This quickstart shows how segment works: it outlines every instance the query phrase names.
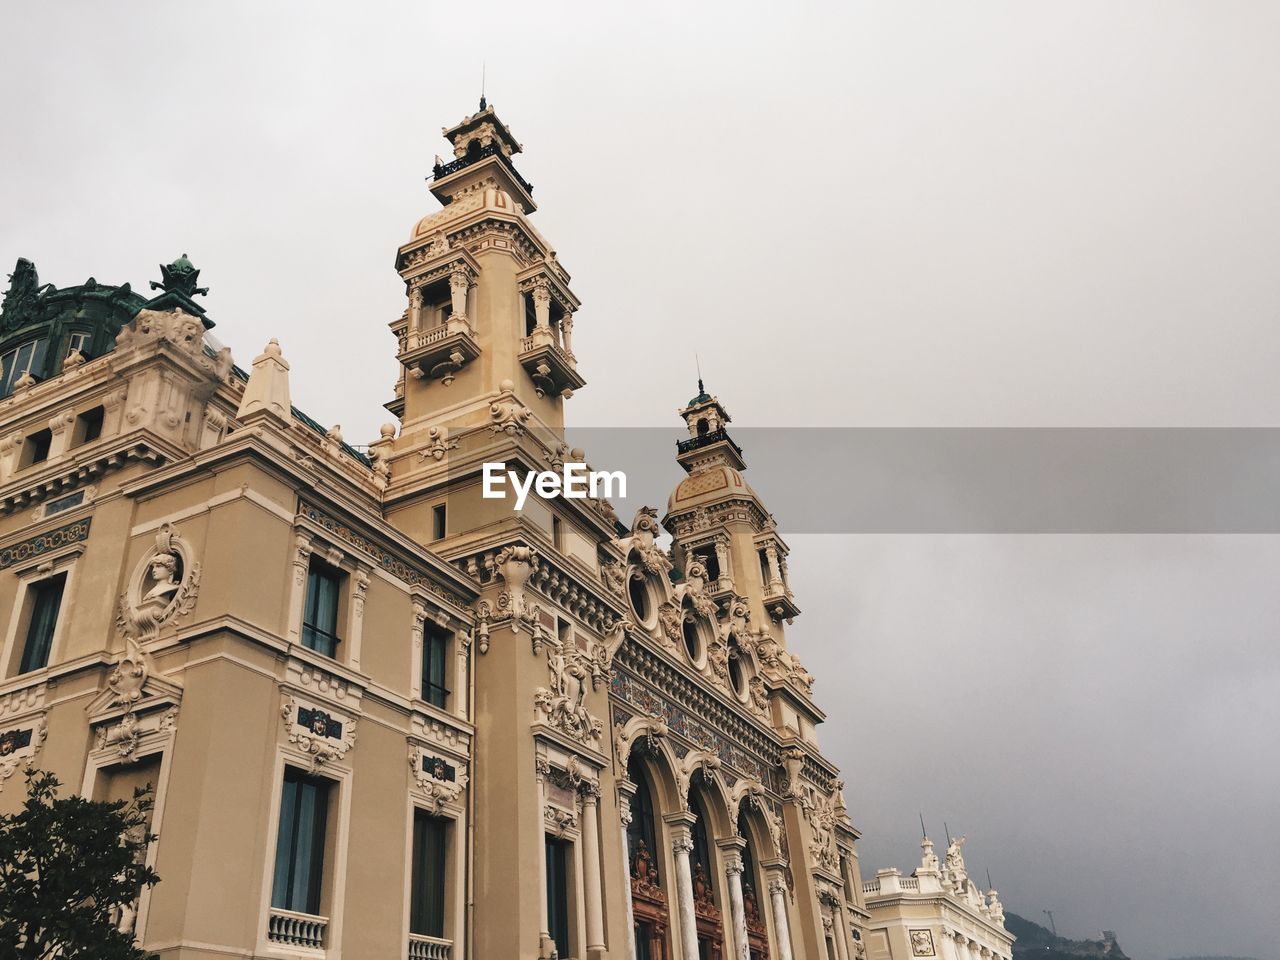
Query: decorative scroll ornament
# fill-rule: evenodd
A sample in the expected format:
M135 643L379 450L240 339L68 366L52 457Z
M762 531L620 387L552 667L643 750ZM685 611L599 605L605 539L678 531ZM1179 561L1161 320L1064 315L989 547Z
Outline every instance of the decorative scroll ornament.
M558 837L563 837L568 830L577 829L577 817L576 812L569 811L548 803L543 811L546 824Z
M426 433L428 442L421 452L422 459L432 458L439 463L448 452L458 447L459 440L450 437L448 427L442 426L431 426Z
M525 595L524 587L537 565L538 555L534 548L521 545L510 545L500 550L494 560L497 573L503 581L505 589L500 593L497 603L499 616L511 619L511 631L516 633L521 622L534 627L538 622L539 607L535 604L529 603Z
M5 782L20 766L25 769L33 763L47 735L47 725L46 716L42 713L37 717L29 720L19 726L0 732L0 790L2 790Z
M514 382L505 378L500 385L500 391L490 396L490 405L491 429L495 434L504 433L510 436L518 436L524 433L526 423L532 415L532 410L518 401L514 394Z
M838 857L835 840L835 829L838 817L832 797L823 794L811 785L806 785L800 797L800 805L809 823L811 836L809 846L810 860L833 873L838 870Z
M141 642L155 637L163 624L189 613L195 604L200 582L201 571L190 546L165 522L157 533L155 543L141 559L120 602L120 610L117 625L123 635Z
M325 763L342 759L355 743L356 735L356 723L354 719L339 716L324 709L304 703L290 697L281 708L281 716L286 729L288 741L310 757L313 772Z
M603 560L600 566L601 579L603 583L610 592L619 597L624 596L626 583L626 565L614 559Z
M631 536L615 541L626 556L638 558L640 565L647 573L657 575L664 574L671 569L672 564L666 553L655 544L655 538L662 533L655 508L645 506L638 510L632 525Z
M432 812L438 815L446 804L456 804L462 792L468 784L468 774L459 772L444 760L426 752L420 747L411 745L409 753L409 765L417 791L426 797L431 806Z
M589 714L585 701L592 681L592 666L580 649L571 644L564 647L554 642L548 661L551 686L537 689L534 696L535 709L548 725L583 743L599 745L603 730L603 722Z
M931 931L927 929L910 929L909 934L913 957L931 957L936 955Z
M114 695L116 702L130 712L142 697L143 688L151 670L150 659L135 638L126 636L126 652L108 677L107 685Z

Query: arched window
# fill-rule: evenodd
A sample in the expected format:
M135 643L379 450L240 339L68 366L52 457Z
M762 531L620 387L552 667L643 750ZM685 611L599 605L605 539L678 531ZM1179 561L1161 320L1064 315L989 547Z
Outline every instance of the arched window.
M44 376L44 360L47 340L42 338L28 341L3 353L0 357L0 397L8 396L13 390L15 383L25 374L29 372L36 377Z
M632 871L636 869L636 858L643 848L655 872L658 870L654 804L647 776L641 764L633 753L628 762L628 777L637 787L631 802L632 821L628 826L628 839Z
M714 874L707 828L707 820L705 806L700 796L694 794L691 798L690 807L696 818L693 828L693 849L690 855L691 867L695 882L695 897L697 893L698 874L700 868L707 887L707 897L711 902L715 903L715 885L713 881Z
M709 424L707 418L701 418L697 421L696 432L699 437L705 436L708 432L709 428Z
M728 659L728 666L730 682L733 690L741 698L745 698L747 691L747 681L746 668L743 659L744 655L736 640L731 638L729 642Z
M478 139L473 139L468 144L466 151L466 159L473 161L480 157L482 148L481 143Z

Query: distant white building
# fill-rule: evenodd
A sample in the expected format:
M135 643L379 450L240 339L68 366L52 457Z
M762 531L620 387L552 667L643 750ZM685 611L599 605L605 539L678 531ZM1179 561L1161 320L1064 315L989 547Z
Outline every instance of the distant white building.
M1005 928L1003 907L994 888L984 893L968 876L961 851L966 838L951 840L941 865L927 836L921 842L923 853L920 865L908 878L895 868L880 869L863 887L868 912L866 960L1012 960L1013 935Z

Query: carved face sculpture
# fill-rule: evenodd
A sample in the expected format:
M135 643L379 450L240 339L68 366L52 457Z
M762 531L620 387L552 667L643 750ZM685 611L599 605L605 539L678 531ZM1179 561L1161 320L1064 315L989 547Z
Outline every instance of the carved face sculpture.
M167 601L178 589L180 584L177 578L178 560L177 556L171 552L163 552L155 555L149 562L149 576L153 584L144 595L144 600L162 600Z

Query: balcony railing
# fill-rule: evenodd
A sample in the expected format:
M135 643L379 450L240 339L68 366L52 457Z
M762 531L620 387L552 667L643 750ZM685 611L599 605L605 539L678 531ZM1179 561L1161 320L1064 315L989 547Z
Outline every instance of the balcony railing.
M517 172L511 161L495 142L481 148L473 154L433 167L433 176L435 180L440 180L469 166L487 157L496 156L507 168L517 182L524 188L527 193L532 194L534 187Z
M678 441L677 448L680 454L722 441L727 441L737 453L741 454L741 449L728 435L726 430L722 427L704 434Z
M408 942L407 955L407 960L450 960L453 941L410 933Z
M268 931L268 940L282 945L319 950L323 950L328 918L285 910L273 907L269 912Z

